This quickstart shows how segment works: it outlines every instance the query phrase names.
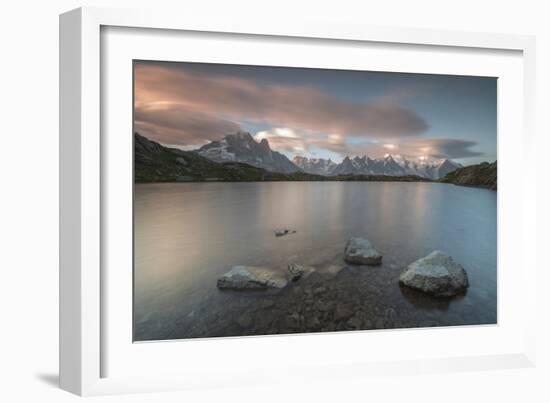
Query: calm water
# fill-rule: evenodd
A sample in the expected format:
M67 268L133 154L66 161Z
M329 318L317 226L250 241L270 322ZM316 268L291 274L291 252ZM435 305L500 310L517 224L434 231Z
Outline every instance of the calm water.
M427 183L309 182L268 182L264 183L209 183L141 184L135 186L135 303L134 308L135 340L145 340L318 331L496 323L497 294L496 271L496 191ZM450 300L438 299L399 286L398 277L404 266L436 249L444 251L464 266L469 275L470 287L465 295ZM330 278L317 275L298 282L280 292L221 292L216 287L216 279L234 265L254 265L285 268L290 261L320 268L333 264L346 266L337 276ZM384 254L383 265L379 267L352 267L343 262L344 245L351 236L365 236ZM343 301L356 315L336 320L335 306ZM275 238L273 231L279 228L293 228L298 233Z

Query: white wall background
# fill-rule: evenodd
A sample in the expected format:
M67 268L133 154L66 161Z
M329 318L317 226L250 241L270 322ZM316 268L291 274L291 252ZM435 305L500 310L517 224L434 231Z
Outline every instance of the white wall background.
M58 280L58 14L81 5L94 5L116 7L180 7L178 12L226 16L243 14L252 19L316 19L380 25L460 29L479 31L532 34L537 36L538 60L537 128L540 143L538 159L524 169L527 175L539 174L539 206L549 205L550 149L548 116L550 112L550 35L549 12L545 7L545 1L462 0L458 1L424 0L301 1L295 0L258 1L238 0L222 1L114 0L110 1L34 0L4 1L0 7L0 176L2 183L0 198L0 313L0 400L6 402L33 401L69 402L78 398L57 389ZM300 388L265 387L245 390L234 389L93 398L98 401L134 402L195 401L316 401L325 402L353 400L378 402L400 400L430 402L501 401L549 402L550 394L547 385L550 380L549 316L550 300L543 285L549 282L548 264L541 268L539 299L538 366L534 369L436 375L414 375L395 378L380 377L333 384L305 385ZM543 236L549 226L548 213L539 208L539 264L545 264Z

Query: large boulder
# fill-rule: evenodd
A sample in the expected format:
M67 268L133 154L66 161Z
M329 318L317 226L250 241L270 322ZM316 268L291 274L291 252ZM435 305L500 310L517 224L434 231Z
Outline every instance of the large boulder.
M220 277L217 282L217 287L221 289L233 289L237 290L277 288L284 288L288 282L286 277L283 272L271 268L250 266L233 266L231 270Z
M438 297L450 297L463 292L468 288L469 284L467 273L461 265L457 263L449 256L440 251L434 251L428 255L412 263L401 273L399 281L404 285Z
M352 237L348 242L345 248L344 260L348 263L362 265L380 265L382 262L382 256L372 245L367 238Z

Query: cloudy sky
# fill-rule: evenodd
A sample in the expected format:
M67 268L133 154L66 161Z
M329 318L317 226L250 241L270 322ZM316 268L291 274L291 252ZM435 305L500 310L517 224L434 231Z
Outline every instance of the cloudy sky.
M282 152L291 158L296 155L319 158L330 158L339 163L345 156L368 155L376 158L387 153L418 157L450 158L465 164L496 160L496 78L391 73L187 63L136 62L134 66L134 129L142 135L166 145L192 149L240 130L249 131L258 141L266 137L273 149Z

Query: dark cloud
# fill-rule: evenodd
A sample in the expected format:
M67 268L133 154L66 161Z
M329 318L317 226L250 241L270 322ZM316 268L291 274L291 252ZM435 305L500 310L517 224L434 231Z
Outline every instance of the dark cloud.
M426 156L434 158L439 158L458 159L479 156L483 153L470 149L478 144L476 142L457 139L416 139L401 140L393 142L386 142L373 145L368 145L364 147L358 147L361 152L368 155L373 153L380 155L387 153L418 157L421 156Z
M484 153L471 149L476 146L478 142L455 139L425 139L413 138L406 140L399 139L394 142L391 141L374 144L362 144L355 146L346 145L345 155L362 155L379 156L388 153L415 157L424 156L435 158L459 159L480 156ZM326 149L331 149L330 144L325 144ZM337 152L339 145L333 150Z
M415 136L427 130L429 126L424 119L411 109L401 106L395 97L381 98L368 103L356 103L333 96L311 87L259 83L254 81L240 78L219 76L210 76L187 72L183 70L152 65L137 65L135 71L135 96L136 106L156 105L155 109L150 109L146 116L140 115L141 121L156 126L159 132L167 128L173 130L178 129L177 124L185 125L185 134L194 138L206 135L210 138L221 133L213 130L228 127L220 123L211 126L204 120L188 123L173 114L175 105L185 111L198 111L209 116L214 113L224 122L245 120L263 123L278 127L287 127L310 132L335 133L348 135L385 137L400 136ZM168 112L164 113L163 108L173 108ZM185 117L193 117L193 113L188 113Z
M178 105L168 104L162 104L144 105L136 105L134 113L135 129L142 134L162 143L176 145L203 144L210 140L214 140L226 134L235 132L240 128L238 124L227 120L221 119L216 116L194 110L187 109Z
M483 155L483 153L470 149L478 144L478 142L455 139L430 139L425 141L425 146L430 148L429 155L438 158L452 158L456 159L463 158L474 157Z

